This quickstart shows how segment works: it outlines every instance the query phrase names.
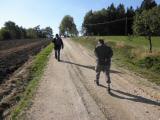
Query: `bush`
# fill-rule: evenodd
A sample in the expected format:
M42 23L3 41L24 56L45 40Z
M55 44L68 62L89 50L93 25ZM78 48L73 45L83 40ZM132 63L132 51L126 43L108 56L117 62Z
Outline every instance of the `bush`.
M0 40L6 40L11 38L11 35L9 31L3 28L0 30Z
M153 56L155 57L151 56L147 56L149 57L145 57L145 58L138 61L138 65L141 67L145 67L144 68L150 69L155 72L160 72L160 57Z

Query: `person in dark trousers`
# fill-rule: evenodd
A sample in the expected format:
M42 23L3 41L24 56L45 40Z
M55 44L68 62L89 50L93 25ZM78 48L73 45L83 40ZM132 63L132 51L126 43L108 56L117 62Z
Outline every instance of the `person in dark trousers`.
M64 45L62 40L58 34L56 34L56 36L53 40L52 42L54 43L55 57L59 62L60 60L60 50L64 48Z
M108 91L110 91L110 86L111 82L110 77L110 73L111 59L113 55L113 51L112 50L110 46L109 48L109 46L105 44L103 39L100 39L98 42L98 43L94 51L95 55L97 59L96 62L97 60L97 64L95 69L96 71L96 79L95 81L98 86L99 84L99 80L101 71L103 71L104 72L106 77L106 81L108 85Z

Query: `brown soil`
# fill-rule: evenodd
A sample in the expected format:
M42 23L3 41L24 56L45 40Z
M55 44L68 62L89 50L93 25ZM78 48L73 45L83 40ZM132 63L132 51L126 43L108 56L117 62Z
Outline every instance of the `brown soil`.
M51 42L47 40L29 40L26 42L26 46L23 42L19 40L15 41L15 47L13 47L13 44L9 45L8 43L8 46L12 47L9 49L4 49L0 51L0 120L4 117L8 115L10 111L9 110L12 106L16 104L20 99L20 96L21 94L24 90L29 81L29 71L32 61L33 56L37 54L39 52L46 46ZM7 41L5 41L4 46L6 46L7 48ZM2 49L2 43L4 42L0 41L1 45L0 45ZM12 41L8 42L9 43ZM14 43L13 41L11 42Z
M29 76L30 70L29 70L31 66L32 62L32 59L29 60L21 67L12 74L9 79L3 82L0 86L0 120L4 118L10 114L10 108L16 104L18 102L19 102L21 94L25 89L25 88L29 81Z
M1 83L6 80L7 80L10 74L11 74L17 69L25 63L30 57L35 55L43 48L50 43L49 41L45 40L39 40L39 41L37 40L36 42L31 41L29 44L29 42L25 45L20 45L16 47L12 47L9 49L4 49L0 51L0 83ZM8 46L10 46L9 44Z

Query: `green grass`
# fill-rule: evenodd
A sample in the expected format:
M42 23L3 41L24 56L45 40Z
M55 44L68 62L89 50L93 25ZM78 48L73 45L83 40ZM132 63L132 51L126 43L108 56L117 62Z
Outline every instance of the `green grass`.
M100 37L102 36L97 36L95 37L91 37L89 38L97 39L101 38L105 40L106 41L118 42L116 41L121 42L123 42L128 45L140 47L142 47L146 49L147 49L150 47L148 46L149 44L148 40L144 37L128 36L130 37L126 36L128 37L124 36L106 36ZM160 37L152 37L153 49L158 50L156 49L160 50ZM83 40L83 37L82 38Z
M30 77L29 81L30 81L25 90L25 91L22 96L20 102L16 106L11 113L11 116L12 120L16 120L18 119L21 112L28 106L29 106L31 100L35 92L40 79L43 74L43 72L48 60L48 57L52 51L53 47L53 45L51 44L48 46L39 53L35 58L31 67L30 72Z
M114 53L113 60L113 64L117 65L117 66L125 68L140 74L141 76L146 78L150 81L155 83L158 85L160 85L160 38L159 40L160 37L153 37L153 41L154 45L155 48L153 53L151 54L148 53L148 47L147 49L148 43L147 44L148 41L143 37L133 37L132 40L128 40L128 37L122 36L113 36L99 37L95 36L97 37L85 37L73 38L73 40L83 45L93 51L93 50L95 47L99 38L100 38L104 39L106 43L113 48Z

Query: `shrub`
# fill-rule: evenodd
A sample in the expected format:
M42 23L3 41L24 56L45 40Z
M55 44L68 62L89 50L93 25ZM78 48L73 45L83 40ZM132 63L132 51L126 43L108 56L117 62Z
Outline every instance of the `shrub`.
M156 72L160 72L160 57L153 56L155 57L151 56L147 56L149 57L145 57L145 58L138 61L138 65L141 67L148 68L146 69L151 69L151 70Z
M7 30L3 28L0 30L0 40L4 40L12 38L11 37L10 32Z

